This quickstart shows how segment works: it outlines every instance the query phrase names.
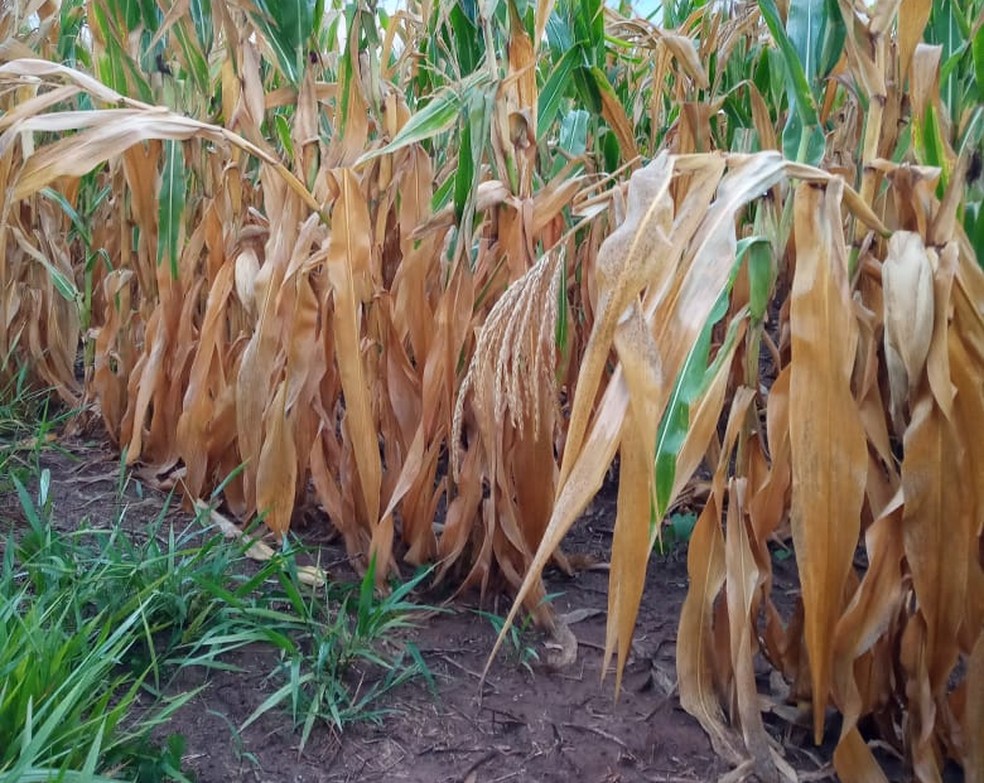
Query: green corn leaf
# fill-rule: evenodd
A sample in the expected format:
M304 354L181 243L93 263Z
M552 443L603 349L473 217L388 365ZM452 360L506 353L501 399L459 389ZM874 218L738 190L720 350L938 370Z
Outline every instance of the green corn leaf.
M690 409L706 389L706 383L717 371L720 358L728 355L730 348L738 333L738 327L747 314L743 312L736 316L729 325L724 341L714 361L708 365L713 328L727 312L729 290L726 289L713 310L705 326L687 357L678 376L659 427L655 456L656 492L657 506L654 524L663 518L667 510L676 478L677 461L690 426Z
M274 129L288 159L293 159L294 155L294 148L291 136L289 124L287 118L282 114L276 114L273 118Z
M974 66L974 71L977 100L984 103L984 25L980 25L974 37L972 45L972 55Z
M690 407L704 393L708 381L716 373L720 360L728 354L731 345L736 337L739 324L748 314L746 310L738 314L729 325L725 339L714 361L709 364L712 330L727 313L731 289L745 255L752 247L763 241L759 236L741 239L737 244L735 261L728 282L714 306L701 332L687 356L676 379L657 433L655 461L657 509L651 523L656 524L666 513L676 476L677 460L690 426Z
M956 67L950 61L964 47L970 37L971 31L960 6L964 4L953 2L934 2L925 34L927 42L940 45L942 49L942 62L940 80L940 97L950 113L951 117L957 118L963 107L960 100L962 79L964 69Z
M600 116L602 111L601 95L590 66L586 66L582 64L574 68L572 75L577 92L581 102L593 115ZM577 50L581 55L583 61L583 49Z
M954 73L954 71L959 71L958 76L962 78L965 74L972 72L965 67L970 63L965 63L964 60L970 50L968 41L962 45L943 61L940 67L940 80L941 84L945 84Z
M125 27L124 32L132 31L140 25L142 11L140 2L131 2L131 0L110 0L106 5L108 9L112 14L114 18L120 21Z
M462 106L462 96L481 82L481 75L475 75L463 81L458 91L447 88L440 90L423 109L413 115L410 119L389 143L380 148L365 153L357 160L356 165L360 165L386 154L391 154L409 145L423 141L448 130L454 125L459 116Z
M69 219L73 227L83 241L84 244L88 246L92 244L91 233L87 224L63 194L51 188L43 188L41 194L45 197L55 202L59 206Z
M564 168L570 158L576 158L584 155L587 147L590 114L586 111L577 109L566 113L561 123L558 138L558 148L567 154L563 156L557 156L552 167L551 176L557 176ZM574 169L573 173L579 173L583 167L579 165Z
M79 56L86 48L78 45L85 17L85 10L77 3L70 3L66 2L61 5L60 16L58 46L58 56L60 61L72 67L76 66Z
M146 30L151 34L156 33L161 19L160 12L155 0L139 0L140 21ZM130 0L125 4L131 7L134 3Z
M975 251L978 264L984 267L984 213L983 202L975 202L967 205L964 214L963 224L969 240Z
M616 171L621 164L621 149L617 139L612 131L607 131L602 135L601 140L602 155L604 160L605 170L610 173Z
M37 256L36 260L43 265L49 275L56 290L63 299L70 302L79 302L81 298L81 294L73 281L42 256Z
M586 151L588 131L589 113L583 110L573 110L566 114L562 122L558 141L560 148L573 157L583 155Z
M922 123L914 123L914 133L917 155L922 164L940 167L942 172L939 188L944 188L948 177L948 170L947 159L938 115L935 106L931 103L927 105Z
M782 133L782 147L783 153L786 158L816 166L822 161L825 151L826 138L822 129L818 124L803 126L800 114L796 112L790 112Z
M338 72L338 81L340 86L341 112L341 126L338 133L344 135L350 111L350 96L352 92L352 82L356 75L352 60L353 54L351 45L343 45L341 54ZM351 30L355 21L356 6L347 6L344 17L346 30Z
M984 106L978 106L971 114L965 125L965 129L959 145L959 154L964 155L971 155L975 150L979 154L984 152Z
M604 62L605 52L604 4L602 0L578 0L564 3L568 7L573 19L573 28L578 41L582 43L590 54L589 62L594 65Z
M565 98L569 95L569 88L574 69L579 63L582 53L576 49L568 49L554 65L538 96L537 117L538 140L542 139L552 126Z
M282 71L291 83L298 84L303 76L307 56L307 43L313 31L314 10L315 4L314 0L253 0L258 13L252 17L275 52Z
M459 148L459 166L460 180L456 175L455 194L455 208L459 223L459 229L454 247L455 258L459 256L472 234L472 227L475 210L474 195L481 176L481 164L489 135L494 104L493 94L490 90L476 89L467 94L466 113L464 126L468 129L468 139L467 144L463 138ZM515 168L499 174L507 179L515 190ZM472 255L473 249L468 251L468 255Z
M191 0L190 5L190 11L196 34L202 51L207 52L210 50L213 39L213 30L212 19L211 0Z
M450 28L448 41L454 48L457 54L456 62L462 76L467 76L473 73L478 67L481 61L483 46L475 44L482 40L481 33L475 21L475 17L471 17L466 13L461 4L456 3L452 8L449 16Z
M458 163L454 176L454 207L456 219L460 221L465 209L465 205L472 192L474 183L475 168L471 152L472 140L472 123L465 121L461 130L460 141L458 149Z
M840 10L837 0L825 0L824 27L821 41L818 77L823 79L830 75L840 59L845 45L847 30L843 15Z
M557 303L557 319L555 327L555 344L562 357L566 358L568 353L570 334L569 311L569 301L566 283L567 275L566 256L558 266L557 273L560 277L560 282L558 286Z
M435 191L431 199L431 211L437 212L444 208L448 203L453 193L456 182L456 176L453 175L448 177Z
M815 95L819 94L822 80L827 77L841 56L846 38L846 25L836 0L793 0L788 6L786 32L802 66L807 83Z
M100 58L97 64L97 70L100 80L117 92L123 94L128 94L129 90L126 78L126 73L122 64L123 54L117 43L107 42L106 55Z
M182 221L185 203L185 170L182 143L167 139L164 143L165 162L159 196L158 264L166 257L170 265L172 278L177 279Z
M727 311L728 291L724 291L690 351L678 375L658 431L655 456L656 474L657 519L662 519L667 509L675 480L677 460L689 429L690 407L698 398L708 365L713 327Z
M794 18L792 4L790 8L790 32L783 27L775 0L759 0L759 6L771 34L782 56L782 61L785 69L790 110L783 133L783 153L787 158L816 165L822 159L825 141L822 129L819 124L815 98L808 73L819 74L821 54L823 50L822 40L824 0L803 0Z
M197 90L203 95L210 95L211 87L208 63L203 55L204 47L200 42L193 39L188 33L182 24L177 24L172 29L189 67L190 74Z
M760 58L753 77L755 84L773 115L780 110L782 103L782 97L785 92L785 80L782 53L776 49L770 47L765 50Z
M548 45L553 55L558 59L574 48L574 34L568 21L561 12L561 4L557 4L547 22L545 30Z
M813 95L801 60L800 55L783 26L775 0L759 0L759 6L771 34L782 56L792 105L790 108L799 112L804 125L816 124L817 114Z
M748 248L749 304L749 314L753 323L759 323L764 319L771 294L775 275L775 267L771 243L765 237L754 237Z
M793 0L789 4L787 14L786 30L790 43L796 52L808 85L815 90L817 77L820 71L820 60L825 23L826 0Z
M475 183L477 188L480 172L480 168L487 140L490 132L492 115L494 107L494 99L492 94L485 90L476 90L469 94L468 113L468 121L472 127L470 146L472 162L476 172Z

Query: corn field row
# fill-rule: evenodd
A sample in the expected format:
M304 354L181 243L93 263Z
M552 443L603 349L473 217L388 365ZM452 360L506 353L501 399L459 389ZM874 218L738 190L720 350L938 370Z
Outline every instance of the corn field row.
M649 557L667 514L684 495L703 503L688 551L689 586L677 642L680 699L741 777L797 779L763 725L763 699L807 712L819 744L832 706L843 716L833 763L843 781L887 781L871 745L876 740L906 756L916 781L938 781L947 759L962 765L967 780L984 783L984 193L984 36L981 0L760 0L756 2L666 2L650 20L596 0L411 1L390 13L365 0L18 0L0 12L0 386L28 364L35 380L100 424L133 466L192 501L215 499L244 524L259 516L274 535L287 534L296 509L316 504L359 563L375 557L380 585L400 562L438 564L436 579L459 589L506 589L544 625L564 635L545 603L541 572L550 562L571 569L560 543L618 459L618 510L612 547L607 652L619 679L629 653ZM772 548L792 541L801 588L793 613L778 610L772 592ZM781 693L760 694L754 667L760 657L780 675Z

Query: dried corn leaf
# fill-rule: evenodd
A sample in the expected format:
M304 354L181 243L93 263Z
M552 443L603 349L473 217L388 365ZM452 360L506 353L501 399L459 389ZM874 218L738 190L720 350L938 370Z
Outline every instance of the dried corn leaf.
M278 537L283 537L289 528L293 510L297 480L297 453L291 425L288 419L286 407L287 383L283 380L278 386L266 417L265 436L259 457L256 475L256 505L266 524Z
M378 582L385 580L389 567L392 520L387 521L379 517L382 475L377 430L372 408L371 391L364 362L360 326L363 304L368 295L365 272L370 266L370 229L368 208L357 179L351 170L343 169L336 174L339 194L334 207L326 267L333 294L336 358L345 400L345 425L348 430L358 471L358 485L361 489L360 505L366 522L372 530L372 552L376 557Z
M803 593L806 644L811 668L815 742L822 740L832 661L831 629L842 611L844 589L860 530L860 515L866 481L867 459L865 437L850 385L858 337L847 280L847 256L841 228L840 189L835 180L824 189L806 183L797 188L794 205L796 241L796 266L791 299L790 441L792 465L792 530Z

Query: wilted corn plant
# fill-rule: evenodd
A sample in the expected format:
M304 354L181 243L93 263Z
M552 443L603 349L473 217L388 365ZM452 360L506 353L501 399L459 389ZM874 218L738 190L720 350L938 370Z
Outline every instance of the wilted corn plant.
M492 16L439 4L377 15L366 7L326 8L309 3L215 2L207 4L67 0L60 3L17 3L4 19L2 152L6 176L2 275L5 374L29 356L39 377L75 403L80 390L134 465L200 499L220 486L225 504L244 520L258 512L278 535L287 531L295 506L309 494L323 507L353 556L378 555L378 579L384 579L396 544L409 562L441 561L441 576L485 589L493 578L518 586L541 535L554 486L525 468L491 481L496 465L473 452L452 483L444 468L459 380L474 347L473 334L508 283L526 272L538 252L564 241L571 283L557 290L565 309L583 295L572 279L591 259L606 227L587 226L588 242L575 241L565 209L592 183L596 155L613 171L637 155L630 124L602 66L611 61L600 4L558 3L556 10L503 4ZM485 456L533 466L552 456L557 423L550 407L537 433L514 427L504 453ZM574 369L581 335L571 329L564 340ZM549 18L550 57L536 57ZM76 376L75 353L81 331L84 379ZM575 108L572 92L591 102L591 111ZM568 55L575 38L584 64ZM441 526L433 521L446 502Z
M260 512L274 532L285 533L298 501L313 493L354 555L377 554L383 580L397 537L409 562L441 561L441 576L484 589L496 578L518 587L544 527L555 484L527 468L552 458L560 422L546 405L541 428L512 427L501 452L470 451L453 482L444 470L459 381L474 348L474 333L503 291L546 248L565 253L564 276L553 288L564 324L581 303L583 324L591 324L589 269L608 224L598 209L571 234L572 202L598 185L598 163L614 173L639 154L624 101L642 107L641 59L659 53L662 83L683 96L707 81L688 41L669 35L608 46L601 3L500 4L490 16L440 2L376 16L368 7L326 8L309 3L224 2L190 3L67 0L60 3L17 3L5 20L3 151L7 187L3 273L4 373L29 356L39 377L74 402L79 392L74 359L81 329L85 396L134 465L200 499L221 486L226 505L243 519ZM561 334L571 373L576 370L582 329ZM608 74L629 76L617 94ZM437 509L447 503L441 526L434 526Z
M31 356L40 379L75 400L74 358L81 329L86 395L133 462L201 497L222 485L226 504L243 518L259 512L281 534L309 486L353 552L389 562L398 535L411 562L435 559L462 584L486 587L498 573L536 606L540 571L620 450L620 484L607 647L625 665L649 550L663 515L701 461L715 476L688 555L692 581L679 632L681 697L727 757L768 779L790 773L764 734L751 662L760 651L784 674L792 701L811 701L818 734L830 701L845 715L835 763L844 779L880 779L858 723L870 717L882 738L908 750L919 779L931 780L945 754L981 779L981 524L972 433L981 393L980 193L964 186L980 136L980 3L806 1L668 5L661 27L588 3L411 4L388 17L367 7L221 0L187 3L68 0L12 6L2 21L0 156L6 194L0 224L0 337L4 367ZM772 603L768 540L792 534L803 587L801 605L786 619ZM559 415L553 389L574 389L570 418ZM613 347L620 361L612 376L605 366ZM446 498L443 528L432 522ZM445 476L446 453L460 469Z
M968 780L984 780L984 550L979 437L984 421L984 292L976 230L978 191L966 182L967 169L982 151L981 84L967 67L981 38L980 4L880 3L876 6L789 2L784 13L767 0L758 5L775 46L755 56L786 72L785 97L770 108L758 79L741 84L751 97L713 115L703 106L680 112L673 150L691 152L731 140L730 148L783 149L749 155L662 154L610 194L618 225L598 251L596 316L579 371L552 515L510 618L538 584L542 569L619 454L618 506L612 554L606 658L617 655L617 681L627 658L651 548L667 508L702 461L714 477L687 554L691 582L677 641L681 702L705 726L718 752L744 773L766 780L797 779L763 725L762 703L810 705L815 740L822 740L828 704L843 714L833 765L844 781L888 780L867 741L878 739L905 754L918 781L938 781L946 758L962 764ZM474 387L478 416L531 415L550 388L519 386L505 369L529 366L527 342L550 330L514 334L527 317L519 308L486 325L466 386ZM786 618L773 602L770 541L792 537L802 591ZM761 654L783 677L777 692L758 693L754 660ZM707 35L724 48L756 46L752 37L735 44L746 16ZM543 273L534 269L507 298L521 304L542 289ZM619 364L609 379L603 367L613 349ZM728 81L727 64L714 77Z

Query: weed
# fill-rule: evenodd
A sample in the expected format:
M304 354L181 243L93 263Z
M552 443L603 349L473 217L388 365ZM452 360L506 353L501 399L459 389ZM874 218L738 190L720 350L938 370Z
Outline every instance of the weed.
M539 655L531 638L532 615L527 614L522 623L509 625L506 637L506 645L509 655L516 663L532 673L532 664L539 661ZM474 610L476 614L490 622L497 636L502 633L505 622L505 618L496 614L480 610Z
M678 546L684 546L690 541L697 519L696 512L679 512L669 515L661 530L661 535L655 540L654 549L659 555L664 557L671 552Z
M253 713L243 725L244 729L275 707L286 707L302 730L300 748L305 747L315 723L322 721L339 731L354 722L365 720L379 722L390 710L377 705L382 696L416 677L421 677L434 689L434 680L418 649L410 642L395 643L393 635L412 626L411 613L425 609L410 602L408 596L430 572L424 570L380 599L375 595L375 559L356 588L347 586L326 591L322 596L304 590L296 575L296 551L286 550L277 558L283 562L277 569L282 596L290 612L271 608L264 614L275 624L292 631L281 647L281 661L269 677L283 682Z
M127 477L122 464L113 521L106 529L83 524L71 532L55 528L50 471L39 470L34 497L16 473L9 474L26 526L3 547L0 603L0 783L28 780L99 780L120 776L143 783L187 779L181 767L184 739L175 734L159 745L150 735L198 692L170 695L176 673L189 666L231 670L226 653L249 644L269 645L280 652L280 662L269 677L281 683L241 728L277 706L286 708L300 727L302 749L319 720L339 730L357 720L381 720L388 710L378 705L382 696L412 678L422 677L434 688L433 678L415 645L395 638L412 624L410 594L430 572L424 570L380 599L374 592L374 561L360 583L314 591L298 579L299 546L288 545L260 567L245 563L249 538L231 544L196 517L181 528L171 523L169 497L155 518L137 532L125 517ZM239 761L256 764L241 738L236 731ZM149 711L136 703L142 692L154 699Z
M5 547L0 583L0 733L0 781L63 779L96 780L120 774L139 781L182 780L180 740L172 737L162 749L150 740L150 733L192 697L194 692L157 700L155 707L136 718L137 699L154 667L135 665L135 652L152 630L152 622L170 596L156 581L126 592L119 589L121 569L140 570L142 563L105 557L110 548L95 549L83 543L81 535L57 534L50 523L49 473L42 471L36 503L17 477L11 477L29 527L19 542L10 536Z
M248 766L254 773L262 771L260 762L256 755L246 749L246 744L241 732L225 713L209 708L208 713L221 719L228 727L232 744L233 753L240 765L239 773L241 779L244 771Z
M53 433L71 413L54 404L48 391L30 389L28 367L24 365L0 390L0 492L9 492L13 487L11 477L16 476L23 482L31 475L36 475L39 471L40 456L43 450L53 445Z

